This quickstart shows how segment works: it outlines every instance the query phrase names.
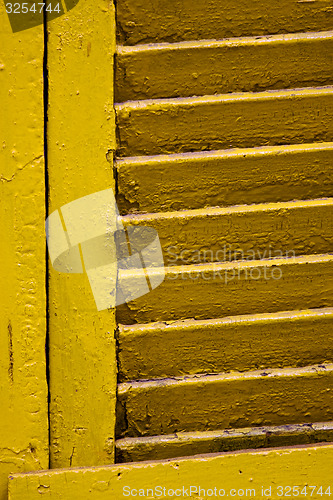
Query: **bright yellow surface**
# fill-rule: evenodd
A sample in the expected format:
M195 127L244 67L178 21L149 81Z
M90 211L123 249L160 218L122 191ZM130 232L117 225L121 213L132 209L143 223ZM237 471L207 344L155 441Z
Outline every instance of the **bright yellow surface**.
M0 326L0 499L5 500L7 496L7 477L10 472L36 470L48 467L48 442L47 393L45 355L45 241L44 228L45 210L43 144L43 83L42 79L43 57L43 27L38 27L13 34L4 7L0 2L0 100L1 104L0 121L1 132L0 151L0 229L1 233L0 300L1 305Z
M73 200L104 189L113 188L112 153L114 146L113 81L114 25L114 9L112 3L104 0L95 1L81 0L77 6L66 15L48 24L49 109L48 114L48 132L50 213ZM115 327L114 312L109 310L98 313L86 274L60 274L50 267L50 383L51 467L106 464L113 462L114 411L116 375L114 331Z
M214 487L225 489L231 499L231 489L255 490L257 496L253 498L279 499L277 486L287 487L300 486L300 491L307 485L308 496L300 496L298 498L329 499L329 496L318 494L318 487L323 486L323 494L330 484L332 494L332 478L333 444L320 446L278 449L253 452L230 453L223 455L209 455L188 459L174 459L170 461L139 463L89 469L85 468L38 473L27 475L18 475L10 479L10 500L31 500L40 499L44 493L46 498L54 498L58 500L107 500L119 500L123 498L163 498L154 494L139 497L139 490L160 486L165 487L167 492L169 488L176 489L184 487L197 486L207 490ZM187 496L198 500L204 500L215 497L197 493ZM124 496L123 492L136 489L137 496ZM272 485L271 494L261 495L263 485L265 491ZM237 495L233 498L251 498L250 492L247 496ZM309 486L317 486L311 497ZM172 495L166 498L178 498Z

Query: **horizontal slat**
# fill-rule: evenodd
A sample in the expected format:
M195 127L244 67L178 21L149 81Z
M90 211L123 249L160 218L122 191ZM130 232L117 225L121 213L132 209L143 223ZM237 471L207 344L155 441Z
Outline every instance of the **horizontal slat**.
M196 96L218 93L259 91L260 90L323 86L331 84L333 80L333 32L318 32L261 37L236 38L217 41L209 40L168 44L155 44L130 47L118 46L116 59L115 90L115 102L142 99Z
M217 373L233 371L247 371L256 369L295 366L303 366L333 361L333 339L331 333L333 326L333 308L228 317L220 319L195 321L191 320L133 325L119 325L118 340L118 348L119 378L120 382L142 379L163 378L200 373Z
M118 385L117 430L117 437L129 437L234 428L274 425L328 421L333 420L333 364L313 366L303 368L273 369L262 371L195 376L178 379L169 379L124 383Z
M117 202L121 213L125 214L131 211L152 212L202 208L209 206L225 206L254 203L287 201L295 199L315 199L333 195L333 142L291 146L282 146L177 154L165 156L143 157L118 159L115 164L117 172L118 190Z
M201 454L227 452L244 449L251 449L308 444L333 441L333 422L325 423L300 424L237 429L187 433L178 433L170 435L129 438L124 438L116 441L116 462L137 462L146 460L165 459L176 457L182 457Z
M252 93L228 94L201 97L139 101L132 101L115 106L117 118L118 133L118 152L120 156L154 155L164 153L176 153L203 150L210 150L271 145L333 141L333 123L332 119L333 103L333 86L326 87Z
M323 254L333 252L333 197L328 199L232 207L224 208L212 208L184 211L136 215L122 217L123 226L146 226L154 228L158 233L163 250L164 264L170 266L236 260L255 260L286 256L313 254Z
M231 0L223 3L219 0L200 1L186 0L174 0L167 2L162 2L158 0L117 0L117 17L118 39L121 43L131 45L140 43L161 42L175 42L185 40L208 39L293 32L325 30L332 29L332 6L330 0L303 1L283 0L277 3L263 0Z
M201 319L219 318L230 316L312 308L333 307L333 255L313 256L306 257L280 258L258 261L246 261L231 263L180 266L167 268L164 282L150 293L117 308L117 319L119 323L129 324L190 318ZM133 271L119 270L118 287L136 290L141 284L141 275L136 276ZM152 278L161 276L161 269L150 269L149 274Z
M88 499L93 500L119 499L125 496L153 498L175 497L171 490L178 495L184 491L189 498L199 498L199 487L201 487L201 499L211 497L211 489L217 488L217 495L226 496L234 496L238 494L245 498L269 498L275 500L281 499L281 490L289 494L291 485L295 485L297 490L301 491L314 500L321 500L330 496L322 496L331 484L333 445L329 444L263 450L251 450L247 452L237 452L182 458L171 460L98 467L86 467L44 471L31 474L17 474L9 477L9 500L39 500L44 493L51 498L66 500ZM309 485L319 485L313 489ZM161 489L155 489L159 484Z

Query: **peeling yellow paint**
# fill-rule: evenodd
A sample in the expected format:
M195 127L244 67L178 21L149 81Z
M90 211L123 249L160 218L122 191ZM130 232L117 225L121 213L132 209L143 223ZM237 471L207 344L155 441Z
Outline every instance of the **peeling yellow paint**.
M130 156L151 155L222 149L316 142L333 141L333 127L331 118L333 107L333 86L326 87L267 91L263 92L214 95L202 97L132 101L116 105L118 128L118 156Z
M178 432L174 434L120 439L116 441L117 463L153 460L164 460L176 457L183 457L211 453L218 453L238 450L311 444L321 442L332 442L333 436L333 425L331 421L327 423L317 423L259 427L196 432Z
M114 6L106 0L93 1L80 0L78 6L66 15L48 24L48 65L49 87L48 132L49 213L57 210L63 205L83 196L108 188L114 188L112 165L112 152L115 148L115 131L113 105L113 56L115 48ZM114 412L116 393L115 326L114 310L97 311L93 295L86 275L72 275L60 274L51 268L49 273L50 351L50 439L51 467L80 466L114 463Z
M117 437L149 436L163 434L270 425L275 425L329 421L333 419L333 364L296 368L268 369L242 373L226 373L210 375L198 375L156 380L126 382L118 385Z
M190 318L198 319L219 318L227 316L273 312L311 308L333 307L333 255L328 255L313 255L288 258L280 258L263 260L176 266L167 268L164 282L149 294L117 308L117 318L120 323L129 324L172 320ZM122 270L120 272L122 281L131 280L133 288L137 277L132 273ZM150 273L160 274L159 268Z
M142 379L164 378L201 373L213 373L250 370L279 367L300 366L330 362L333 345L331 333L333 317L333 308L293 311L247 315L204 320L184 320L132 325L119 325L118 342L119 378L120 382Z
M93 500L103 500L107 499L118 500L122 498L125 486L135 489L153 488L158 484L162 484L166 490L199 485L206 489L216 486L227 491L234 489L256 489L256 498L262 498L262 486L266 488L273 487L269 497L273 500L279 500L277 486L297 486L303 488L310 485L322 485L325 492L331 481L331 467L333 456L333 444L320 445L278 449L206 455L189 458L150 462L104 467L56 470L24 475L15 475L10 478L10 491L9 500L39 500L42 492L62 500L73 500L89 498ZM316 488L311 498L318 500L323 498ZM199 495L194 493L188 498L199 499ZM150 493L150 498L158 498L158 496Z
M1 243L0 300L1 304L0 325L0 399L1 403L0 432L0 500L7 500L7 479L9 473L42 469L48 467L48 416L45 348L46 332L45 253L44 223L45 217L45 176L43 144L43 28L39 27L16 34L12 34L4 3L0 3L0 44L1 48L0 63L1 140L0 145L0 221Z
M193 0L174 0L170 2L162 2L158 0L117 0L117 24L118 38L121 44L134 45L140 43L165 42L177 42L185 40L218 39L251 35L266 35L266 34L303 32L332 29L332 6L330 0L308 0L304 1L288 0L282 0L278 3L261 0L230 0L221 7L221 0L197 1L194 8Z
M158 233L163 251L165 266L192 264L203 264L211 262L234 260L251 260L289 256L329 253L333 251L333 197L321 200L296 201L281 203L244 205L224 208L212 208L184 211L149 214L141 214L125 216L120 219L125 227L146 226L154 228Z
M117 51L115 80L116 86L115 98L117 102L141 99L184 97L204 95L221 94L229 92L243 92L276 89L322 86L332 84L333 60L333 32L319 32L247 38L234 38L226 40L202 40L193 42L141 45L132 47L120 46Z
M133 212L161 212L209 207L283 201L313 199L331 196L333 191L333 143L328 142L319 144L288 145L247 149L235 149L164 155L123 158L117 159L116 163L118 186L118 207L122 214Z

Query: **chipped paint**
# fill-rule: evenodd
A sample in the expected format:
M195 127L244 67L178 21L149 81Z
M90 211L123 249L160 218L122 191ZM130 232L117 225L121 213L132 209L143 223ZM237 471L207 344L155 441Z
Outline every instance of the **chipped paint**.
M112 90L113 86L113 56L115 48L114 9L112 2L101 0L95 2L80 0L78 7L62 17L48 24L48 65L49 87L48 136L49 213L76 199L107 188L114 188L111 151L114 150L115 133ZM98 313L86 275L63 275L51 268L49 273L50 381L50 445L51 467L84 466L114 463L114 412L116 392L115 329L114 313L112 309Z
M142 45L131 47L118 47L116 61L116 92L115 96L116 102L132 100L194 96L276 89L323 86L332 84L333 60L333 32L306 33L247 38L234 38L220 41L212 40L205 40L190 42Z
M120 323L128 324L175 320L189 318L200 319L219 318L236 315L266 313L298 309L332 307L333 303L333 256L328 254L261 260L176 266L167 268L164 282L149 294L117 308L117 319ZM132 286L135 286L135 275L122 270L122 279L132 279Z
M158 232L163 251L164 265L169 266L195 264L233 260L251 260L312 254L325 254L333 251L333 197L328 199L293 202L245 205L223 208L211 208L194 210L123 216L121 220L125 227L146 226L153 228Z
M170 435L129 438L120 439L116 441L117 463L135 462L159 459L164 460L176 457L183 457L211 453L218 453L238 450L311 444L321 442L333 442L333 425L331 421L326 423L301 424L234 429L229 429L217 431L187 432L178 432Z
M118 156L129 156L152 155L197 151L288 144L333 141L333 126L331 118L333 107L333 86L326 87L269 91L252 93L239 93L187 98L132 101L116 105L118 129Z
M279 448L268 450L254 450L221 454L203 455L195 457L93 468L68 469L53 471L46 471L28 475L15 475L10 478L9 491L9 500L40 500L40 489L47 490L48 496L63 500L74 500L88 498L92 500L119 499L123 497L124 487L128 486L132 489L146 489L162 483L166 490L197 485L207 489L215 485L227 490L252 488L257 491L257 499L261 496L262 485L283 486L298 485L302 488L308 484L311 477L311 484L328 486L331 473L331 465L333 457L333 444L320 445ZM273 500L279 500L278 492L275 488L269 496ZM311 498L318 500L323 498L316 491ZM194 492L189 498L200 498Z
M216 39L256 35L268 35L278 33L290 33L325 30L333 29L331 0L306 0L308 1L282 0L278 3L257 0L254 4L253 0L230 0L221 8L220 0L198 1L193 9L193 0L174 0L170 2L162 2L158 0L117 0L117 29L119 42L128 45L157 42L177 42L185 40Z
M329 362L333 346L333 340L331 334L333 315L333 308L292 311L246 315L204 320L183 320L131 325L119 325L118 340L119 382L143 379L165 378L200 373L218 373L234 371L242 372L261 368L297 366L304 366Z
M117 437L149 436L182 432L202 431L272 425L281 425L286 422L290 424L333 420L333 393L331 389L333 381L333 364L296 368L268 369L242 373L232 372L213 375L198 375L158 380L136 381L118 384Z
M1 70L0 74L1 104L1 119L0 218L1 240L0 293L1 297L0 334L0 395L1 407L0 430L0 500L8 499L7 486L8 474L19 471L32 471L48 467L48 419L45 347L46 331L45 254L44 228L45 212L45 175L43 147L43 27L38 27L32 31L24 31L18 36L13 34L5 10L5 4L0 2L0 22Z
M333 143L325 143L254 148L250 149L235 149L142 157L117 159L115 166L117 174L118 198L118 207L122 214L141 212L161 212L210 207L225 206L322 198L331 196L333 189Z

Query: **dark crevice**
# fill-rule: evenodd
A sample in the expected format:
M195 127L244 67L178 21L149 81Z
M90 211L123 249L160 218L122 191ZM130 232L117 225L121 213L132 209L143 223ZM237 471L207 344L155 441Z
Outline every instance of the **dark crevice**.
M43 95L44 117L44 160L45 164L44 168L45 176L45 217L47 218L49 214L49 188L48 165L48 139L47 135L48 109L48 43L47 20L47 12L43 8L43 29L44 39L43 68ZM48 390L48 416L49 438L49 468L51 468L50 457L51 438L50 433L51 424L50 421L50 379L49 356L49 264L47 247L46 246L45 265L45 276L46 298L46 330L45 345L46 367L46 378Z
M8 342L9 358L8 375L11 383L15 382L14 381L14 361L13 340L13 334L11 322L9 320L8 325Z

